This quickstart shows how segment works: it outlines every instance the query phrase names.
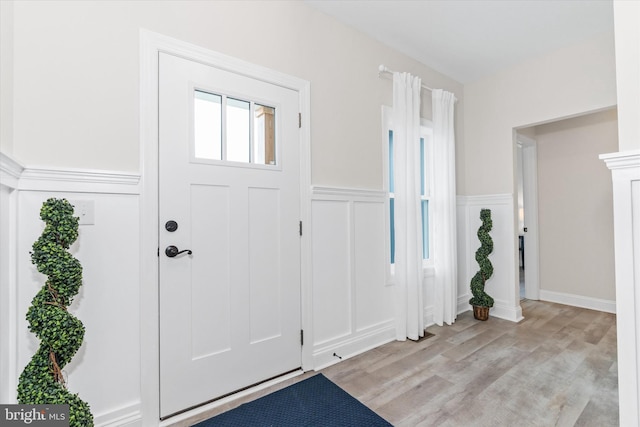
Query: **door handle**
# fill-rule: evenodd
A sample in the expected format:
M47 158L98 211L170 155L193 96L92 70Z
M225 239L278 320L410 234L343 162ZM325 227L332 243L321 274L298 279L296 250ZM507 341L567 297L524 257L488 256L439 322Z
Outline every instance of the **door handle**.
M165 249L165 252L166 256L170 257L174 257L185 252L187 252L190 256L193 252L189 249L187 249L180 251L176 246L170 245Z

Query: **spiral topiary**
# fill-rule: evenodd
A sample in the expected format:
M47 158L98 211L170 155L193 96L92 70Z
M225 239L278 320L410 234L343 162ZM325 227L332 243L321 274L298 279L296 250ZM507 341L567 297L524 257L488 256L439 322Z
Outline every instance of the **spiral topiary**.
M19 404L69 404L69 427L86 427L93 426L93 418L88 404L67 390L62 370L75 354L82 343L85 330L81 321L69 313L67 309L82 284L82 268L79 261L66 251L78 236L78 218L73 216L73 207L67 200L50 198L44 203L40 212L40 217L46 224L44 231L32 247L31 258L38 271L48 276L46 283L34 297L26 315L30 330L41 340L39 348L20 376L17 390Z
M474 276L471 281L471 289L473 296L469 301L470 305L483 307L492 307L494 303L493 298L484 292L485 283L493 275L493 267L488 257L493 251L493 242L489 234L492 228L491 209L481 209L480 216L482 223L477 232L477 236L481 243L481 245L475 253L475 257L480 269Z

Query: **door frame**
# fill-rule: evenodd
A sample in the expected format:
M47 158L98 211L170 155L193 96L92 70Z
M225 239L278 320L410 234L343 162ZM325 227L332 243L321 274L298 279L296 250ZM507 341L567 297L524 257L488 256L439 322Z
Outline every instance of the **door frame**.
M310 224L310 184L311 180L310 153L310 82L151 31L140 29L140 162L142 185L140 200L140 310L141 408L143 426L157 426L160 422L159 397L160 392L159 371L159 261L158 252L159 202L158 198L159 182L158 148L159 144L158 89L159 53L163 52L294 90L298 92L301 117L299 133L300 151L300 220L305 224ZM301 325L305 333L305 343L312 343L311 243L309 233L303 233L300 243L301 253ZM313 369L312 345L302 345L302 370Z
M522 149L522 170L517 172L523 176L524 210L525 226L527 230L525 237L525 251L524 255L525 269L525 298L533 300L539 300L540 289L539 284L539 246L538 223L538 200L537 177L537 143L535 139L517 133L516 140L517 147ZM516 287L520 288L518 282Z

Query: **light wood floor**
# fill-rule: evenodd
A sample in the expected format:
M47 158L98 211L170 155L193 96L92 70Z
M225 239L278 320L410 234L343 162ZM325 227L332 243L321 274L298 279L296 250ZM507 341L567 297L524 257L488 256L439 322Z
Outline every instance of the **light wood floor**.
M524 300L522 304L525 319L518 324L495 318L482 322L474 320L471 312L463 313L452 326L427 328L433 337L416 342L393 342L320 371L326 376L395 426L618 426L617 360L615 315L551 303ZM193 419L175 425L186 426L316 374L309 372Z

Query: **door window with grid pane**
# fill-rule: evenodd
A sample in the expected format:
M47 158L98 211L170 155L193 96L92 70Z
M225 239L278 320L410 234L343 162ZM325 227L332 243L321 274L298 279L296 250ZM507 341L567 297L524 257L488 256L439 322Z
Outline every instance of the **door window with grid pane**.
M193 151L195 159L218 161L225 161L261 165L277 165L276 126L276 108L252 101L209 92L195 88L193 100Z

